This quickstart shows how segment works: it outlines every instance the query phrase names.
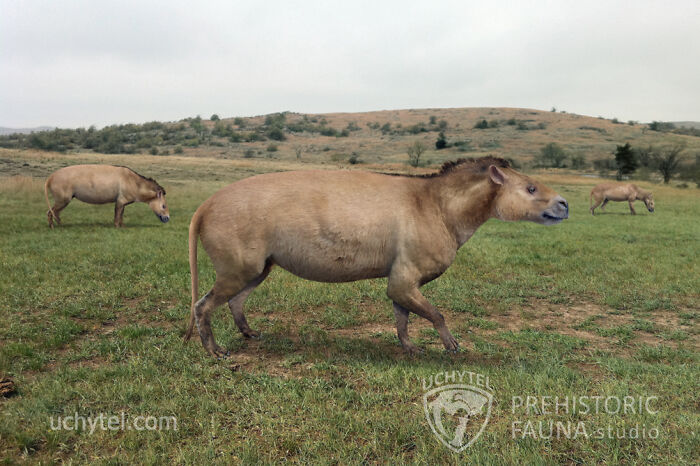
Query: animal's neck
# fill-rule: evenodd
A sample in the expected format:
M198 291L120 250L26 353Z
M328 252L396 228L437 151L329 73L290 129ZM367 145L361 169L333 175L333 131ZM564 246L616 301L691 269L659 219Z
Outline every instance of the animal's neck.
M136 187L136 192L135 197L137 202L147 202L155 197L157 193L150 181L144 179L138 175L134 173L132 177L135 183Z
M493 206L497 192L497 187L487 178L474 177L469 179L456 174L435 178L430 180L439 200L438 202L443 212L443 216L446 227L454 235L458 248L467 241L481 225L493 216Z

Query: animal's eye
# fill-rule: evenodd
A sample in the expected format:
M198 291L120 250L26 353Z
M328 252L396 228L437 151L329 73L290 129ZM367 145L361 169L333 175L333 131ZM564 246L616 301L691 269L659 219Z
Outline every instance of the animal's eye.
M536 191L536 187L534 185L530 185L527 187L527 191L531 194L534 194Z
M164 205L162 205L162 208L164 209L167 207Z

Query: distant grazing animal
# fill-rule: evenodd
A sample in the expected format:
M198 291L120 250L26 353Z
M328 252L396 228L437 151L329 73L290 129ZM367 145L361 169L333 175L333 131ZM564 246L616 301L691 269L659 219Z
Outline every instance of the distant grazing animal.
M611 183L601 183L594 187L590 194L590 213L595 216L594 210L600 205L602 211L609 201L628 201L631 214L636 214L633 204L635 200L642 200L645 204L649 212L654 212L654 203L653 194L640 188L633 184Z
M166 192L155 180L145 177L126 167L105 165L77 165L61 168L49 176L44 186L46 201L49 208L47 213L49 227L53 228L54 219L60 226L61 222L59 214L73 198L92 204L115 203L115 210L114 223L115 227L123 227L123 215L125 206L135 202L146 202L162 223L167 223L170 218L165 196ZM54 206L50 205L48 194L49 190L54 200Z
M203 345L213 357L227 357L228 352L216 344L210 325L210 314L217 306L227 303L239 329L245 337L258 337L258 332L250 329L243 313L243 304L247 297L267 276L274 263L301 278L323 282L344 282L388 276L387 294L393 302L398 337L405 351L412 353L420 350L409 340L407 326L410 311L431 321L447 350L456 351L459 345L447 328L443 317L418 290L421 286L440 276L454 261L458 250L489 217L512 221L527 220L546 225L556 224L568 217L568 205L565 199L546 186L511 169L506 160L490 157L445 163L439 173L420 176L393 175L347 170L268 173L241 180L218 191L198 208L191 221L189 233L189 257L192 285L192 310L184 340L190 339L195 322ZM213 288L198 302L197 242L199 237L212 262L217 276Z

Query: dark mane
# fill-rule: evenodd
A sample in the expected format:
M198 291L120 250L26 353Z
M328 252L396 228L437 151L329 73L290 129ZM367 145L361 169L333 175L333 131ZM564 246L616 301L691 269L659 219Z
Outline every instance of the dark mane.
M119 167L126 168L136 175L145 180L153 184L154 186L154 190L157 192L161 192L163 196L167 194L164 188L160 185L152 178L143 176L134 170L129 167L123 166L117 166Z
M393 176L400 176L418 178L433 178L442 176L453 172L457 170L468 170L473 173L485 173L490 165L494 165L500 168L510 168L510 164L506 159L491 156L469 159L461 158L454 161L448 161L442 164L440 171L427 174L418 174L382 173Z

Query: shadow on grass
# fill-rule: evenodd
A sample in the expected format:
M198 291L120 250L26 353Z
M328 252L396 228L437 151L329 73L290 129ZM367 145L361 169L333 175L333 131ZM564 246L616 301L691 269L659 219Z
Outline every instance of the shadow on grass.
M161 227L161 225L157 223L152 224L136 223L127 223L125 222L123 226L116 229L112 223L96 222L83 223L79 222L71 222L69 223L64 223L59 226L54 227L54 230L59 231L62 229L68 229L72 231L76 231L80 229L104 229L115 230L141 228L152 228ZM50 228L46 227L49 231Z

